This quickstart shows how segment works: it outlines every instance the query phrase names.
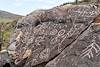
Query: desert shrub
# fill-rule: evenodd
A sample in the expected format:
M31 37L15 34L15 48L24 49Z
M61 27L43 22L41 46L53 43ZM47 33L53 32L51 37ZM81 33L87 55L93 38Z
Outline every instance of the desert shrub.
M3 40L2 45L2 49L6 49L6 48L9 43L10 36L11 34L14 30L15 26L17 22L17 20L16 20L9 22L10 21L6 22L1 22L0 24L2 27L1 26L2 31L0 32L4 35L1 36L3 37L2 40L3 38L2 42Z

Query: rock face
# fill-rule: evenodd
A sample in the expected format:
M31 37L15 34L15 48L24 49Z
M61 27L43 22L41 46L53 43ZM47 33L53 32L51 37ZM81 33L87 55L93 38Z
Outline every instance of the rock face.
M6 50L2 50L1 52L0 50L0 67L15 67L14 63L13 62L9 56L7 51Z
M93 24L90 26L89 27L87 30L83 32L84 33L80 35L75 42L74 42L68 47L63 50L61 54L60 52L60 55L59 55L54 59L48 63L45 67L100 67L100 62L99 64L100 60L100 23L99 25L94 23L95 24Z
M95 19L99 16L99 11L100 11L99 7L92 4L90 5L80 5L68 7L60 7L54 8L47 10L41 10L35 11L27 16L20 20L16 26L15 32L13 33L11 38L9 47L8 48L8 52L11 57L14 61L15 64L20 67L60 67L100 67L100 61L99 57L100 49L100 37L99 32L100 25L98 24L100 23L95 23ZM97 21L99 22L99 20Z

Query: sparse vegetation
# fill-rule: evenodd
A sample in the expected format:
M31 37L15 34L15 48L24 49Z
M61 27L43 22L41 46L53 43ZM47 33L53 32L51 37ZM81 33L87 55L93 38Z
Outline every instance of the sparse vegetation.
M1 27L0 34L0 47L2 44L2 49L5 49L9 43L8 44L10 36L10 35L13 31L14 27L16 24L18 19L22 17L22 16L14 14L4 11L1 11L0 9L0 29ZM2 41L2 42L1 43L1 41Z
M16 24L17 20L13 20L15 21L7 22L2 22L0 23L2 26L2 32L3 36L2 34L3 39L2 37L3 40L2 45L2 49L5 49L7 46L9 42L10 34L13 32L15 24Z
M5 22L3 23L8 22L12 22L12 20L10 19L0 18L0 23Z

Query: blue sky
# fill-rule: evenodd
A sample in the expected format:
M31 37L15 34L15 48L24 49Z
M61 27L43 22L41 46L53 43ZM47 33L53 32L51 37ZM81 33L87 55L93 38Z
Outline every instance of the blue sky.
M67 2L72 2L75 0L0 0L0 10L8 11L9 12L17 14L24 15L28 14L33 11L39 9L48 9L61 4Z

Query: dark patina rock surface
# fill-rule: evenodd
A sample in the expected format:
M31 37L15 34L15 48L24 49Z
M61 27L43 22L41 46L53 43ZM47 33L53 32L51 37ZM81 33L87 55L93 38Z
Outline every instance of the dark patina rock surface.
M84 30L84 33L79 36L75 42L74 42L68 47L63 50L61 54L60 52L60 55L59 55L54 59L48 63L45 67L100 67L100 24L97 24L96 23L92 24L85 32Z
M90 5L82 5L67 7L69 8L61 7L53 8L49 10L43 10L35 11L27 16L20 20L16 26L15 32L13 33L11 38L9 47L8 48L8 52L11 57L14 61L15 64L20 67L38 67L42 65L44 65L41 67L92 67L88 65L94 65L100 62L98 62L96 63L95 60L98 61L95 59L90 61L89 59L96 57L96 58L99 57L99 50L98 52L99 47L98 46L100 38L98 40L97 36L92 36L96 34L94 33L92 33L92 28L91 30L92 24L93 22L94 24L94 20L99 14L99 7L96 6L92 4ZM93 43L94 44L95 42L96 44L95 39L97 39L98 44L94 46L93 51L92 53L89 53L88 57L84 54L86 54L85 49L86 51L90 48L93 49L89 45ZM95 26L94 28L99 31L99 26ZM89 51L91 52L90 49ZM99 61L99 59L97 60ZM86 59L83 59L84 58Z

